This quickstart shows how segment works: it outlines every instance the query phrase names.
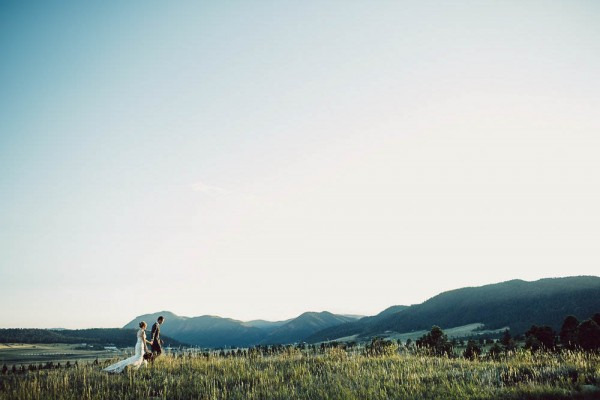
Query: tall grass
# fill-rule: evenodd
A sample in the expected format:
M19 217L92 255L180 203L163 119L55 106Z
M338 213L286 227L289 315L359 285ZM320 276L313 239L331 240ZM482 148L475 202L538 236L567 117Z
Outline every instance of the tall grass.
M81 365L77 368L35 371L22 374L9 374L0 377L0 399L139 399L143 398L174 399L286 399L292 398L335 399L357 398L364 399L494 399L498 398L521 399L600 398L600 356L577 352L531 354L523 350L500 360L482 360L470 361L460 358L444 358L408 353L371 357L356 352L348 353L340 349L333 349L322 355L314 355L294 350L282 355L245 357L161 356L152 367L111 376L101 371L102 365Z

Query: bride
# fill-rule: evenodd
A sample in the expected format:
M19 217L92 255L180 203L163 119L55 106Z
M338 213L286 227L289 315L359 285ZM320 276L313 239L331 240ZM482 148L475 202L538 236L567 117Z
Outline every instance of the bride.
M123 371L125 367L129 366L132 368L137 369L142 365L147 366L147 361L143 359L147 349L146 343L152 345L152 342L146 340L145 330L148 325L143 321L138 324L140 328L137 333L137 341L135 347L135 354L131 357L106 367L103 371L114 373L119 373Z

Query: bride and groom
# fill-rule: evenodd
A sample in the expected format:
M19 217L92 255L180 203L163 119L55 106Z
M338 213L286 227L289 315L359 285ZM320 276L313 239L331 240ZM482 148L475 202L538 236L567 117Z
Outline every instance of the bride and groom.
M137 369L147 365L146 354L151 354L151 361L162 353L162 345L163 341L160 338L160 327L164 320L164 316L159 316L156 323L152 327L151 335L152 336L150 341L146 340L146 334L145 330L147 326L146 322L142 321L139 324L140 329L136 332L137 340L135 347L135 354L131 357L106 367L103 371L115 373L120 373L127 367ZM148 345L151 345L152 352L148 352Z

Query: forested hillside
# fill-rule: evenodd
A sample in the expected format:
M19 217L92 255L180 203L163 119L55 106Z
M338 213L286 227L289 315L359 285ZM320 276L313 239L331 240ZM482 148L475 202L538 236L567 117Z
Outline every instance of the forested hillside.
M442 293L422 303L386 315L382 313L376 318L364 318L356 322L326 329L311 336L307 340L313 342L354 335L371 336L390 331L401 333L429 329L435 324L444 328L456 327L476 323L483 323L486 329L497 329L508 327L515 333L523 333L533 325L547 325L558 330L566 315L573 315L580 319L600 311L600 278L592 276L545 279L532 282L515 280L478 287L462 288Z

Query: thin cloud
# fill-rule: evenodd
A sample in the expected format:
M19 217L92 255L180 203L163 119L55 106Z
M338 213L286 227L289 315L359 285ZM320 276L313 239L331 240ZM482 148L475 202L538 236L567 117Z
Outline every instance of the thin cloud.
M205 195L213 197L218 197L232 199L236 199L245 203L257 205L259 204L264 205L274 206L273 203L265 199L252 194L237 191L223 188L218 186L210 185L203 182L196 182L186 186L193 191Z
M189 184L189 188L195 192L211 195L224 195L229 193L227 190L220 187L206 184L202 182L195 182L197 183Z

